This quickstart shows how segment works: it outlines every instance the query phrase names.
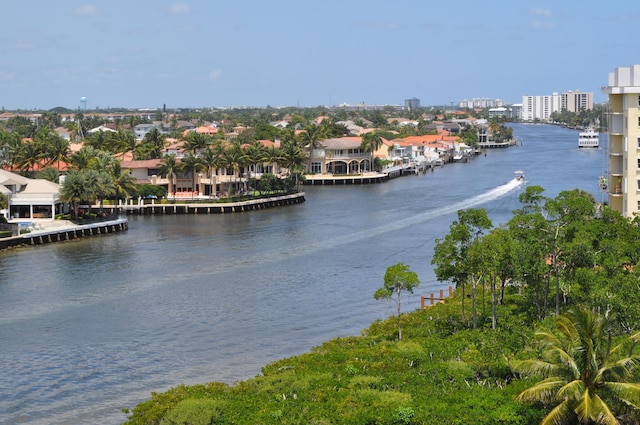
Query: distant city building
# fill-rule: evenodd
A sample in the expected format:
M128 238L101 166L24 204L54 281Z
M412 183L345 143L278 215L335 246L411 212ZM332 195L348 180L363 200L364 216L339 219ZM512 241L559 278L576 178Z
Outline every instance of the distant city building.
M560 111L561 97L556 91L552 95L534 96L522 96L522 113L521 117L523 121L549 121L552 113Z
M388 105L390 104L382 105L370 105L363 102L355 105L344 103L337 105L331 106L329 109L333 111L343 110L350 111L357 111L380 110L390 109L393 110L400 111L404 109L404 105Z
M636 64L629 67L620 67L609 73L607 86L602 89L603 94L608 94L609 116L608 139L608 182L605 182L608 194L608 203L611 208L619 212L624 216L631 218L640 211L640 65Z
M574 91L569 91L561 94L561 110L565 110L571 112L577 113L581 111L593 109L593 92L581 92L578 90Z
M510 108L510 118L518 120L522 120L522 109L523 105L520 103L516 104L512 104Z
M490 108L488 111L489 118L504 117L508 116L508 109L504 107L498 107L494 108Z
M589 110L593 109L593 92L582 92L578 90L574 91L570 91L559 94L555 91L552 95L532 96L522 96L522 108L520 118L524 121L549 121L552 113L564 110L576 113L585 110Z
M471 109L478 108L487 108L500 107L504 106L504 102L500 99L482 98L474 98L470 99L466 99L459 101L458 106L461 108L467 108Z
M414 98L409 99L405 99L405 109L412 111L417 110L421 108L420 103L420 99L418 99L414 97Z

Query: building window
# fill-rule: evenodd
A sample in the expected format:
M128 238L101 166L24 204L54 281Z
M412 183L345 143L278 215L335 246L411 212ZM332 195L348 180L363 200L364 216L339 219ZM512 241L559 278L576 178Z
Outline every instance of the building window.
M637 190L639 190L640 192L640 180L637 180Z
M319 162L312 162L311 165L311 172L314 173L321 173L321 163Z
M638 138L637 139L637 146L639 150L640 148L640 137Z

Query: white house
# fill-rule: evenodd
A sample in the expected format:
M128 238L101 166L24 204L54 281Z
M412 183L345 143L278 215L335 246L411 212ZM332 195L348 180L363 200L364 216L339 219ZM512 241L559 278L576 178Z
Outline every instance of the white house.
M51 220L55 219L55 215L62 212L63 204L60 200L59 193L59 185L49 181L41 179L31 179L0 169L0 192L8 196L9 206L7 213L9 219L47 219Z

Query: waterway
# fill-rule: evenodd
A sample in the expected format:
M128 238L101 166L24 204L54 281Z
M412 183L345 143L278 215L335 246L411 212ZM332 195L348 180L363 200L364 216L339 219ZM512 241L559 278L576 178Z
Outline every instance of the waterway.
M514 170L525 170L528 185L540 185L551 198L563 190L578 188L591 192L600 202L604 199L597 186L598 176L604 174L606 139L598 150L577 149L577 131L547 125L512 125L521 144L512 148L489 150L468 163L450 164L423 175L402 177L378 185L305 187L307 202L289 207L237 214L185 216L130 216L129 232L0 253L0 424L69 424L88 423L119 424L127 419L121 411L149 398L152 391L162 392L176 385L218 381L229 383L259 375L261 367L274 360L305 352L331 338L356 335L373 321L394 314L394 305L372 299L387 267L402 261L417 272L422 283L404 304L406 311L420 308L420 298L447 285L436 281L430 262L436 238L444 237L459 208L486 208L495 226L505 222L519 205L518 196L524 189L512 181Z

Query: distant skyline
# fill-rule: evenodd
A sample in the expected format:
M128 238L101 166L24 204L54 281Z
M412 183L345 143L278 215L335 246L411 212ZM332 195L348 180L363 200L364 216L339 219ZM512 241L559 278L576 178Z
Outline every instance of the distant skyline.
M307 107L343 104L404 104L405 99L417 97L423 105L450 105L466 98L500 98L506 103L520 103L522 95L545 95L572 90L593 91L595 103L605 101L599 89L607 84L608 73L619 67L640 63L637 29L640 25L640 3L617 0L602 2L594 0L533 1L519 0L432 2L413 0L329 0L311 3L289 0L236 0L232 2L189 0L181 2L158 0L62 1L32 0L1 5L3 24L0 28L0 107L7 109L49 109L60 106L72 109L80 108L82 96L87 97L87 108L166 108L297 106Z

